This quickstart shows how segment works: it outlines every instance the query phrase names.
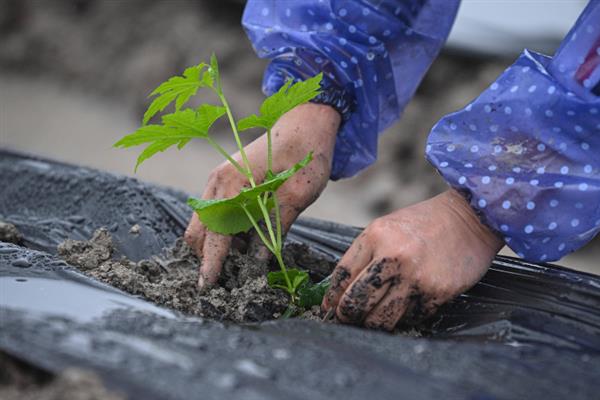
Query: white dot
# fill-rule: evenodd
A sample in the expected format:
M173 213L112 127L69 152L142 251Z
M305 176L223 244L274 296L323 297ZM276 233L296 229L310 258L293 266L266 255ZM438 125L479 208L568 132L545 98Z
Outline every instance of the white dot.
M567 144L563 142L562 141L559 145L559 149L562 151L565 151L567 148Z
M449 165L448 162L444 161L445 162L440 163L440 166L443 168L447 167Z
M343 8L339 10L338 14L343 17L347 15L347 10L344 8Z
M504 112L505 114L509 115L513 112L512 111L511 107L508 107L508 106L504 108Z
M588 150L590 146L589 145L588 143L584 142L581 143L581 148L584 150Z
M515 92L517 91L519 87L517 86L519 85L515 85L511 87L510 92L514 93Z
M327 30L332 30L333 28L333 24L329 22L325 24L325 26Z
M581 126L577 125L576 124L574 128L576 132L580 133L584 130L583 129Z
M588 184L586 183L580 183L578 187L580 191L586 191L588 188Z
M559 202L558 200L554 199L552 199L549 204L550 204L550 206L554 208L554 207L558 206Z
M372 52L367 52L366 56L367 60L371 61L375 58L375 54Z
M512 185L514 183L515 179L512 177L508 177L509 178L506 178L505 182L507 183L505 184Z
M535 85L531 85L528 90L529 94L530 93L536 92L535 91L537 88L537 86Z
M569 173L569 167L567 166L562 166L560 169L560 173L564 175Z
M584 166L584 172L589 174L590 173L592 172L592 166L588 164Z
M539 180L535 179L530 180L530 185L535 186L537 186L539 184Z
M477 145L473 145L472 147L471 145L470 151L473 153L475 153L479 151L479 147Z
M556 181L554 184L555 187L558 188L562 188L564 184L562 181Z
M484 111L487 113L490 113L492 109L491 106L486 104L484 107Z
M490 131L493 132L497 132L499 127L498 125L491 125L489 128Z
M263 16L268 16L269 14L269 9L265 7L266 8L263 8L261 13L262 13Z
M447 152L453 152L455 149L455 145L451 144L447 146L446 149Z
M476 125L472 124L471 125L470 123L469 128L471 131L475 131L477 130Z
M525 73L529 71L531 69L529 68L531 67L527 66L523 68L522 67L522 72Z
M488 168L489 171L494 171L498 168L494 165L490 165Z
M374 44L378 41L377 40L374 36L370 36L368 40L369 40L369 43Z
M552 230L556 229L557 225L557 223L556 222L552 222L548 225L548 229L551 230Z
M355 33L357 29L356 28L354 25L350 25L348 29L350 33Z
M363 8L362 13L365 17L366 16L370 14L370 10L367 8Z
M491 90L497 90L499 85L497 84L499 83L494 82L490 87Z
M537 150L541 152L545 150L546 148L546 146L542 143L541 143L537 145Z
M467 168L472 168L473 166L473 164L471 163L468 163L464 164L464 167Z
M457 129L457 125L455 123L451 123L450 125L450 129L452 130L456 130Z
M358 64L358 59L354 56L351 57L351 62L355 64ZM376 75L373 76L376 77Z
M539 174L544 174L545 172L545 166L544 168L543 166L538 168L537 167L536 172Z
M579 219L576 218L571 220L571 226L573 227L577 227L579 224L580 223Z
M555 86L551 86L547 89L547 93L549 94L553 94L554 93L556 89Z
M494 152L496 153L500 153L502 150L502 146L498 145L497 144L494 148Z
M561 251L563 251L565 249L566 245L563 243L562 243L558 246L558 250Z
M505 232L509 230L509 227L506 225L504 224L500 226L500 229Z
M526 225L524 229L524 232L528 234L532 233L534 229L532 225Z
M340 45L344 45L348 42L347 41L346 39L342 37L343 38L339 38L339 40L338 40L340 44Z
M481 198L478 202L479 207L481 208L485 208L487 204L486 200L482 199Z
M515 167L511 170L516 173L520 173L521 172L521 168L517 166L518 167Z
M458 179L458 183L462 185L463 184L466 182L466 177L462 176Z
M489 184L490 182L490 178L489 176L485 176L481 178L483 179L481 180L483 184Z
M544 255L541 255L540 260L541 261L543 262L544 261L547 259L547 255L546 254L542 254Z
M509 209L511 205L511 202L507 200L502 203L502 207L505 209Z
M527 201L526 208L529 210L533 210L535 207L535 203L531 201L529 201L528 203Z
M553 111L548 109L548 110L545 111L545 115L548 117L552 117L554 115Z
M392 33L391 32L389 29L387 29L383 31L383 35L387 37L388 36Z
M343 68L347 68L348 64L344 61L341 61L340 64Z

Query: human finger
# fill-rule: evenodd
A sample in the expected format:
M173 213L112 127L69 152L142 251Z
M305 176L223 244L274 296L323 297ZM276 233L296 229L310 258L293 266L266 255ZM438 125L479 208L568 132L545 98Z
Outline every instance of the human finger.
M224 261L228 254L233 237L209 231L206 233L202 252L203 256L202 263L200 269L198 285L202 288L216 283L220 275Z

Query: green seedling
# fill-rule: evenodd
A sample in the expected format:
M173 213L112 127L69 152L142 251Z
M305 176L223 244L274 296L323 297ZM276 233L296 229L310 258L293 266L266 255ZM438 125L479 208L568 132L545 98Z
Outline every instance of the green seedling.
M283 238L277 189L312 160L312 152L290 169L277 173L271 168L273 159L271 130L280 117L295 107L312 99L320 93L321 74L293 85L291 79L276 93L264 100L257 115L251 115L236 122L222 89L217 59L213 54L209 64L203 63L186 69L182 76L175 76L158 86L149 96L154 98L143 117L142 126L133 133L122 138L113 146L123 148L141 145L147 145L138 157L135 170L146 160L172 146L182 149L191 139L203 139L228 160L234 168L248 180L249 187L241 189L238 195L230 198L209 200L190 198L187 203L196 213L206 228L217 233L232 235L254 229L277 261L280 271L268 273L268 281L271 287L283 289L289 294L292 304L303 307L320 304L328 283L312 284L306 271L287 268L282 257ZM261 184L256 181L241 140L239 133L252 128L261 128L267 131L267 176ZM241 157L241 162L236 161L210 136L209 131L212 125L226 114ZM208 89L219 99L220 105L203 104L196 108L184 107L199 89ZM149 124L150 120L174 102L174 113L161 115L161 123Z

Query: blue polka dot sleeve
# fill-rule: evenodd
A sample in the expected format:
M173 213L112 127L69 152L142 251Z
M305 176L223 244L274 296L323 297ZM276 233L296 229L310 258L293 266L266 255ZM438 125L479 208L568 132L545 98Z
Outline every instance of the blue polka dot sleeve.
M300 1L266 0L249 0L243 16L243 25L258 55L271 60L264 77L263 89L267 95L276 92L287 79L302 79L324 71L324 88L340 90L352 98L353 107L344 120L336 142L331 178L335 179L352 176L376 160L378 135L396 120L414 93L423 76L445 41L457 11L459 0L304 0Z
M485 223L504 237L507 244L520 256L532 261L547 261L556 260L582 246L600 231L600 96L600 2L592 0L553 58L526 51L483 93L464 109L445 117L435 125L430 135L426 151L429 160L453 187L467 194L473 208L478 211Z

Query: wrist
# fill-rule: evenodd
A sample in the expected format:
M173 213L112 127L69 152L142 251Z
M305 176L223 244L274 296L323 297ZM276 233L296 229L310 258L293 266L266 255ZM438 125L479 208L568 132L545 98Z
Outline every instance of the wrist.
M467 199L460 193L454 189L450 189L440 195L440 196L445 205L461 218L464 222L465 227L470 231L473 236L479 239L492 254L495 254L503 247L504 243L500 236L482 222L479 216L470 205Z

